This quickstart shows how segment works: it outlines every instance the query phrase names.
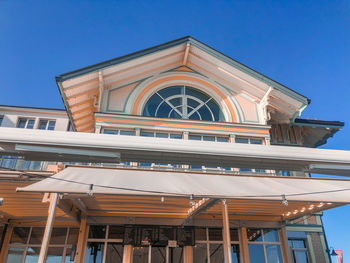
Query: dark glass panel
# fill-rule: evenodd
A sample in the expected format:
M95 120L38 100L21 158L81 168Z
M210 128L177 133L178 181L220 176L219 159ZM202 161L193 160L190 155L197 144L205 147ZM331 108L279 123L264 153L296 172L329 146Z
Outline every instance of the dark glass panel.
M262 242L262 231L259 229L247 229L247 235L248 241L252 242L255 241Z
M239 143L248 144L249 143L249 139L247 138L236 137L235 142L235 143Z
M298 263L308 263L307 252L305 251L292 251L294 252L295 262Z
M107 248L106 254L106 258L105 263L122 263L123 259L123 248L122 244L116 243L108 243Z
M186 87L185 94L186 92L186 95L192 96L197 98L204 102L205 102L209 99L211 98L206 94L205 93L200 91L197 89L190 87Z
M202 137L200 135L189 135L189 140L200 140L198 141L202 140Z
M102 258L104 246L104 243L94 242L88 242L87 244L85 258L85 263L102 263Z
M259 244L248 244L249 251L250 263L265 263L265 261L264 250L263 245ZM271 261L271 262L276 263L278 262Z
M170 112L173 109L165 102L163 102L160 106L157 112L156 118L157 117L168 117Z
M175 110L172 110L169 116L166 117L180 119L182 118L182 116L178 114ZM182 109L180 108L176 109L181 112L182 112Z
M24 119L20 118L18 121L17 126L17 128L25 128L27 120L28 119Z
M208 106L202 106L202 107L198 109L198 114L201 116L201 120L212 121L214 121L213 117L211 113L207 107Z
M203 119L199 114L198 112L194 112L189 118L191 120L203 120ZM188 107L188 111L191 111L190 107L189 109Z
M147 102L144 108L143 113L144 116L155 116L155 113L158 106L162 101L162 98L157 94L155 94L151 96Z
M34 125L34 120L28 120L27 127L25 128L32 129L33 129Z
M89 232L89 238L106 238L106 226L104 225L90 225Z
M141 134L141 136L146 137L154 137L154 132L146 132L142 131Z
M206 228L196 228L195 231L195 237L197 241L202 241L207 240L206 233Z
M42 244L42 241L45 229L44 227L33 227L32 230L30 240L30 242L28 243L33 244Z
M200 263L204 263L208 262L207 255L207 245L205 244L196 244L193 249L193 262Z
M306 248L305 243L305 241L303 240L293 240L293 247L296 248Z
M217 142L229 142L229 137L217 137Z
M148 257L149 247L134 247L133 252L133 263L147 263L148 261Z
M279 242L279 240L278 231L275 229L265 229L263 230L264 234L264 241L267 242Z
M169 134L167 133L158 133L157 131L156 136L156 137L161 138L168 138L169 136Z
M267 245L265 246L267 259L268 262L281 263L283 262L281 252L280 245Z
M231 241L239 241L239 236L238 229L232 229L231 227L230 231Z
M223 244L210 244L210 262L213 263L223 263L224 261L224 255Z
M152 247L151 250L151 258L152 263L166 263L166 248L164 247Z
M109 227L109 231L108 238L111 239L123 239L124 235L124 227L122 226L116 226L110 225Z
M63 247L49 247L48 250L46 261L46 263L61 263L62 261Z
M182 106L181 105L183 104L182 99L182 97L176 97L178 98L174 98L168 101L171 103L174 107Z
M53 228L50 241L50 244L64 244L66 239L67 229L65 228Z
M212 241L221 241L223 240L222 235L222 229L220 228L210 228L208 229L209 235L209 240Z
M215 141L215 136L203 136L203 141Z
M171 86L173 87L169 87L159 90L158 92L163 98L167 98L174 95L178 95L183 94L183 86Z
M132 136L136 135L134 133L134 131L122 130L121 130L120 131L120 135Z
M197 101L193 99L189 98L187 100L187 105L193 108L197 108L195 107L199 106L200 103Z
M14 227L13 230L10 242L12 244L16 243L17 244L26 244L27 242L30 229L29 227Z
M250 143L252 144L256 144L261 145L263 144L263 140L261 139L250 139Z
M53 121L49 121L48 128L48 130L54 130L55 128L55 123L57 122Z
M211 100L206 103L206 104L210 109L212 112L214 116L214 120L217 121L224 121L224 116L221 110L220 109L219 105L212 99Z
M47 122L49 121L45 120L40 120L39 122L38 129L45 130L47 126Z
M106 129L104 129L103 132L105 134L118 134L118 130Z
M240 253L239 246L238 244L235 244L231 245L232 261L234 263L240 263Z
M182 139L182 134L170 134L170 138L173 139Z
M7 257L7 261L5 262L9 263L22 262L23 252L24 254L24 248L18 248L12 247L14 248L9 248Z

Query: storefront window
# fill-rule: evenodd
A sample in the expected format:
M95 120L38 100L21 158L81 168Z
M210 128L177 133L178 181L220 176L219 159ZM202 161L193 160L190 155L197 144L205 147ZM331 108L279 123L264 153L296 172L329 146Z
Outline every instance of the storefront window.
M14 227L10 241L7 259L7 263L21 262L30 263L37 262L40 252L44 231L44 227ZM47 263L61 263L64 256L65 259L65 263L70 263L74 262L75 250L79 229L75 228L67 228L59 227L57 228L53 228L46 260Z
M276 263L283 263L282 259L280 243L277 229L247 229L247 233L249 253L251 263L267 263L271 262Z

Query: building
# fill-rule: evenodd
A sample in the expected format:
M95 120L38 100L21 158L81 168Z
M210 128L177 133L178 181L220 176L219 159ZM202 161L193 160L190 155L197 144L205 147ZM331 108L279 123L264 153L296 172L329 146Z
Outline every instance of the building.
M0 262L44 262L47 256L47 262L170 262L211 262L331 262L322 223L322 211L350 203L348 180L310 178L310 173L349 175L350 153L346 151L316 149L343 127L343 122L313 120L298 118L310 102L308 98L259 73L190 37L185 37L161 45L60 75L56 79L66 110L0 106L0 145L2 150L0 192L3 203L0 209L2 228Z

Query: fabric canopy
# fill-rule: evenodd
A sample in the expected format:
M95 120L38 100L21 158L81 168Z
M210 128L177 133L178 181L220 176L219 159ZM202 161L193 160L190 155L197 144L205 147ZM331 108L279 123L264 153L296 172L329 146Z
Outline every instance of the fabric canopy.
M197 198L207 197L214 198L237 199L274 200L281 200L284 194L289 201L305 201L350 203L350 180L285 177L264 176L246 176L194 173L182 172L127 169L122 168L118 169L78 167L68 167L57 174L31 185L21 188L17 188L17 191L36 192L52 192L72 194L100 194L140 196L193 196Z

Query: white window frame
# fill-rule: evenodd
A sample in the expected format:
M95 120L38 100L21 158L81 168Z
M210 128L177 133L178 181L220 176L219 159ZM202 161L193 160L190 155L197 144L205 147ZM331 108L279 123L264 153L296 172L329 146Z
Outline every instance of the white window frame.
M30 120L33 120L34 121L33 126L33 127L29 129L34 129L36 120L36 118L28 117L18 117L17 121L16 128L21 128L19 127L18 126L20 122L20 120L26 120L25 127L22 128L27 129L28 124Z
M52 119L39 119L37 126L37 129L40 129L40 123L43 122L47 121L46 122L45 129L41 129L42 130L48 130L49 124L50 122L54 122L55 123L53 131L54 129L55 131L56 125L56 120Z

